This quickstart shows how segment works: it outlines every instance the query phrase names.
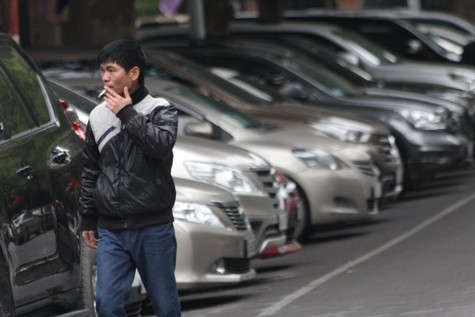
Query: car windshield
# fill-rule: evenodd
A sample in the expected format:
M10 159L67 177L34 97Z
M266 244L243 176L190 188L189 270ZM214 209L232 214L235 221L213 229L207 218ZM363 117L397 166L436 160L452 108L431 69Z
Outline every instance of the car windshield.
M359 95L361 95L361 91L358 88L342 77L316 61L309 56L294 51L286 50L285 55L281 55L279 58L280 65L287 69L293 69L318 83L319 87L326 91L329 94L335 97L349 97Z
M71 90L61 86L51 81L49 83L57 95L61 98L67 100L69 104L75 108L80 110L87 114L88 114L94 109L97 104L97 102L78 94Z
M438 25L437 24L428 22L410 21L419 31L423 33L430 38L435 42L446 50L454 53L460 55L463 53L464 46L469 43L472 38L468 34L461 31L455 28L452 28L448 26Z
M203 80L223 89L227 92L243 102L251 104L259 104L266 103L266 101L256 96L216 75L193 64L183 60L179 66L175 61L165 60L165 62L174 64L187 72L195 75ZM161 79L174 80L178 76L170 73L169 67L162 65L157 66L155 65L149 65L146 76L156 79Z
M220 77L236 86L237 86L256 97L263 100L270 105L275 104L273 103L289 100L288 98L272 89L261 84L252 81L243 76L237 71L225 68L213 67L209 70L214 74L218 75Z
M351 33L338 30L336 30L332 33L339 38L348 46L361 57L373 65L393 64L399 62L399 58L395 55L376 44L356 34Z
M275 129L276 127L271 125L265 124L246 115L238 110L231 107L223 102L211 97L206 96L196 90L184 87L173 86L165 88L165 91L172 93L174 95L181 96L194 102L200 104L200 106L212 111L212 112L217 114L230 123L244 129L257 129L264 130Z
M312 40L312 38L303 36L299 36L298 34L292 34L290 35L285 35L278 39L282 40L288 45L296 47L315 56L319 60L324 61L325 65L329 64L334 66L336 64L344 68L354 76L355 76L366 81L372 80L372 76L356 63L352 63L347 60L343 57L337 54L330 49L326 47L322 44Z

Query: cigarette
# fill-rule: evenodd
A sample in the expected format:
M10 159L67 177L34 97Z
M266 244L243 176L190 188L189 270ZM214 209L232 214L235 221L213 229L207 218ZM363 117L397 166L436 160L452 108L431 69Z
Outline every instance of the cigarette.
M102 90L100 94L97 96L98 99L102 98L105 94L106 92L105 88L104 90Z

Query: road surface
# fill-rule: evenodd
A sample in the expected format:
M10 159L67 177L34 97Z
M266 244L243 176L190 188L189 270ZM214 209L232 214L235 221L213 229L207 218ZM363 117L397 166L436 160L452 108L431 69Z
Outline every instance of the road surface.
M275 259L253 261L257 273L256 279L235 287L181 295L183 317L262 317L266 316L285 317L389 317L397 316L436 317L475 317L475 169L471 168L445 174L426 185L408 191L400 200L386 205L375 220L369 223L316 229L314 236L306 242L300 252ZM154 316L149 308L144 310L143 317Z

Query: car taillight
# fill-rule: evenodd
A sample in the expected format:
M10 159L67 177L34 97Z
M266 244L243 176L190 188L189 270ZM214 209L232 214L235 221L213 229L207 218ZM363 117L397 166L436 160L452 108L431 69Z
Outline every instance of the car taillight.
M85 132L80 122L77 114L75 110L71 107L69 105L67 101L63 99L59 99L59 103L60 102L67 117L71 125L72 129L75 133L77 135L84 140L85 138Z

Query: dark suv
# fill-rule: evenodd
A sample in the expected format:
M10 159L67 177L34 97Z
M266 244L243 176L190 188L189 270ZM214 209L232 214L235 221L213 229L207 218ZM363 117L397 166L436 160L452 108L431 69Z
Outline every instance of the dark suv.
M73 124L71 113L49 89L44 78L24 51L7 34L0 34L0 316L49 316L69 312L85 303L79 296L81 292L81 278L90 281L89 275L81 274L81 270L90 271L87 261L80 264L81 255L79 221L77 212L79 191L81 182L81 155L82 149L81 128ZM84 309L77 314L89 315Z
M346 12L334 10L309 10L301 12L289 12L284 16L288 20L294 20L318 22L332 23L352 30L364 36L394 52L411 60L440 62L445 63L457 63L461 62L459 55L449 51L440 45L431 38L406 21L393 16L375 14L370 11Z
M329 74L316 65L305 55L291 49L268 44L245 41L222 40L193 46L185 44L167 46L166 41L157 41L157 49L166 49L190 58L199 63L208 67L221 67L236 71L250 81L277 89L283 94L305 103L309 106L327 108L378 121L386 125L394 136L405 165L405 185L410 186L432 177L441 171L449 169L463 161L471 159L473 142L450 125L450 113L445 109L421 102L384 97L364 95L343 79Z

